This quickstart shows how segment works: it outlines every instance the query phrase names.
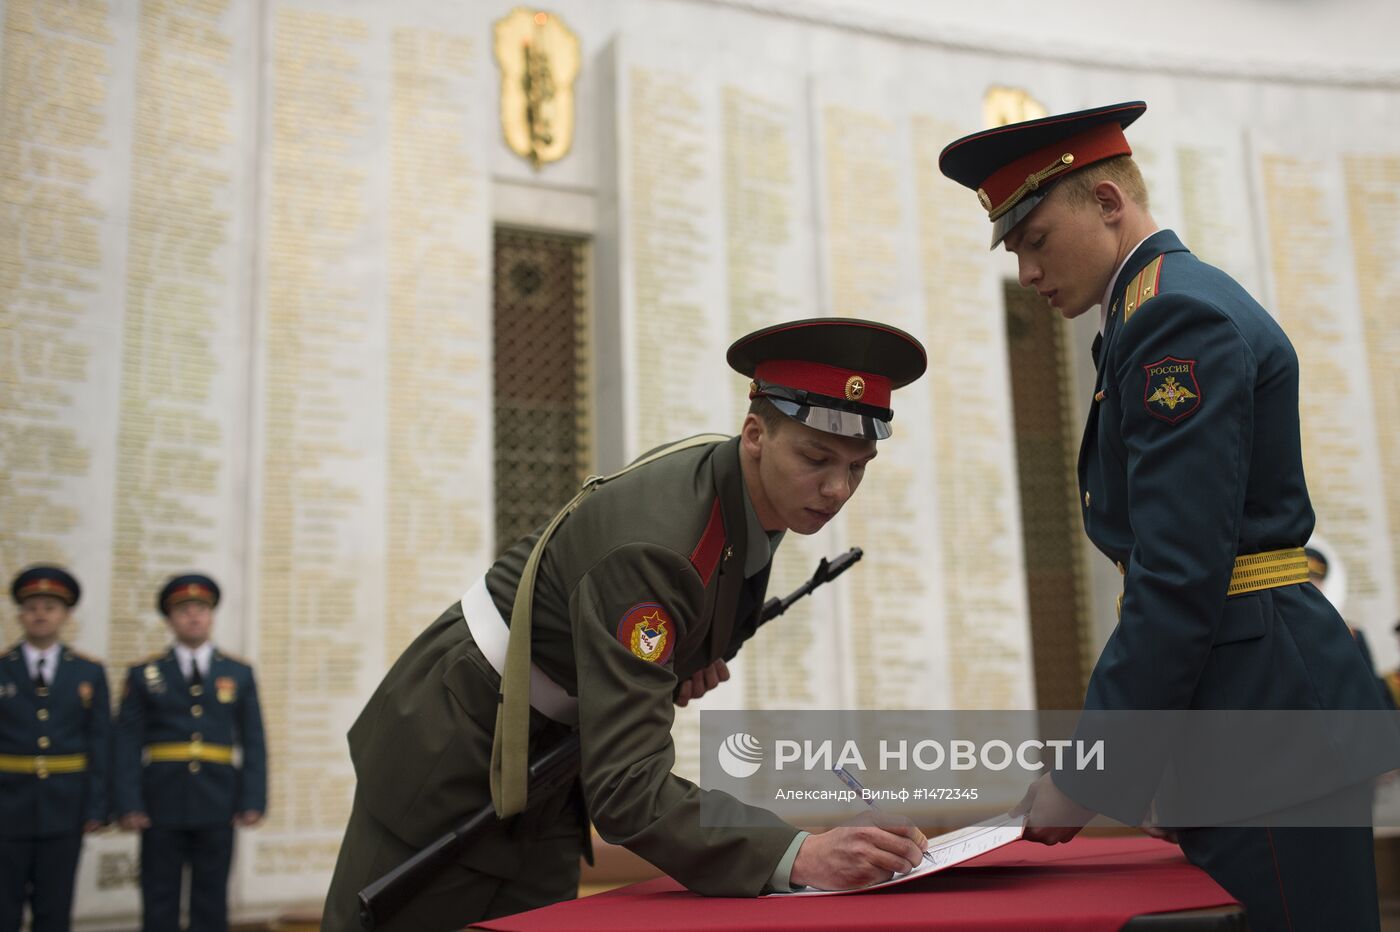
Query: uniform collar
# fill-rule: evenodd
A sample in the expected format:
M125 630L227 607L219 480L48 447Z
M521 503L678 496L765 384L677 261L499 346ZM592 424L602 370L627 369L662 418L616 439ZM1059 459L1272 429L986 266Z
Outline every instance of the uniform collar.
M55 672L62 647L57 641L48 648L43 650L36 649L27 641L21 641L21 651L31 680L35 677L39 660L43 658L45 662L45 676L51 682Z
M784 531L769 532L762 525L758 518L745 482L745 491L743 496L745 509L746 543L744 574L746 579L754 577L772 562L774 552L784 535Z
M191 667L191 659L198 663L201 677L207 677L214 652L213 642L207 641L199 647L192 650L183 644L177 643L173 645L174 655L182 675L189 679Z
M713 599L713 606L734 606L744 579L738 572L725 572L730 560L737 557L737 566L747 566L749 547L748 520L745 513L747 493L740 461L739 444L740 438L736 436L718 445L709 460L712 471L714 493L718 499L725 533L724 549L719 561L717 587ZM717 657L721 655L735 623L731 608L713 611L709 640L710 646L719 645L710 655Z
M1155 232L1141 239L1125 257L1115 271L1109 282L1099 305L1100 315L1100 323L1099 330L1101 334L1105 332L1112 296L1125 268L1146 242L1154 236Z

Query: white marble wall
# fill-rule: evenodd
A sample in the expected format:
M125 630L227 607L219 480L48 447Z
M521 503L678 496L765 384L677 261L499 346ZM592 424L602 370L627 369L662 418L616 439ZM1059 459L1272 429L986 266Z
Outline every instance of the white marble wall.
M818 558L860 544L867 560L848 577L758 636L735 666L735 680L706 703L732 708L1024 707L1034 703L1000 289L1013 265L985 248L986 222L973 197L935 172L941 145L982 125L981 98L990 85L1024 88L1052 112L1142 97L1150 110L1130 132L1150 181L1157 217L1255 292L1294 336L1304 367L1303 436L1320 529L1341 549L1354 581L1349 620L1365 628L1383 669L1400 662L1391 632L1400 584L1400 326L1388 308L1400 262L1400 75L1389 44L1400 14L1381 0L1289 4L1187 0L1160 22L1107 21L1090 0L1069 0L1049 23L1024 24L1022 5L996 0L963 9L904 0L562 0L551 7L582 39L575 142L567 158L537 170L507 150L499 129L492 27L514 0L448 6L423 0L226 0L222 3L0 0L0 348L8 375L0 403L0 578L37 559L68 563L85 583L72 640L119 668L164 643L153 592L165 574L198 565L225 584L217 640L258 664L272 743L272 818L240 841L234 896L239 915L260 916L322 895L353 786L342 735L389 661L491 558L490 229L502 221L593 236L598 462L604 470L671 436L738 426L746 386L721 363L729 340L765 322L816 314L876 316L917 334L930 349L930 374L896 396L896 431L845 516L813 540L788 535L774 572L775 593L798 584ZM80 914L88 927L120 926L135 913L134 839L111 833L90 840L80 876ZM1088 553L1098 637L1110 628L1118 574ZM696 774L694 711L678 719L680 769ZM1205 36L1182 25L1205 15L1218 27ZM1081 370L1090 333L1072 330Z

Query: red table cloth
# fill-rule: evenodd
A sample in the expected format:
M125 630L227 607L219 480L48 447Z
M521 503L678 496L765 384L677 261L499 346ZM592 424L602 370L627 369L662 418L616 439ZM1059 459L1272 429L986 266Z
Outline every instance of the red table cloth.
M1053 848L1021 840L938 874L870 893L838 896L741 899L699 897L669 878L661 878L483 923L475 927L510 932L545 930L649 930L663 927L669 932L712 930L790 930L863 928L965 930L1021 929L1112 932L1136 915L1231 905L1237 902L1201 870L1189 864L1177 846L1149 838L1081 838Z

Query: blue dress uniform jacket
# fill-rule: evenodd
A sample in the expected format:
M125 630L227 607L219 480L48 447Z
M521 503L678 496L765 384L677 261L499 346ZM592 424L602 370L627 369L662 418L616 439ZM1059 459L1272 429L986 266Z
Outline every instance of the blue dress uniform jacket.
M266 753L262 719L253 672L249 666L215 649L207 674L196 696L183 676L173 649L129 668L119 712L116 735L114 798L117 813L146 812L155 827L186 828L227 824L237 812L266 809ZM242 748L241 768L234 765L233 748Z
M8 764L0 768L0 838L36 838L81 832L84 822L107 820L107 768L110 755L110 708L105 672L100 664L63 647L45 696L39 696L18 643L0 661L0 760Z
M84 822L106 822L108 764L110 756L110 704L103 666L64 647L60 648L47 686L40 688L32 681L21 647L17 645L0 659L0 930L19 929L25 902L29 902L34 932L66 932L70 927L75 878L82 846Z
M1159 231L1137 248L1116 279L1101 347L1096 349L1097 386L1079 458L1080 493L1087 536L1124 574L1120 616L1091 675L1085 703L1087 721L1095 710L1367 710L1381 707L1375 684L1343 620L1317 588L1306 581L1229 596L1236 557L1302 547L1313 531L1314 515L1304 478L1299 425L1299 371L1296 353L1276 321L1230 277L1193 257L1171 231ZM1375 927L1376 905L1370 828L1271 829L1228 828L1181 831L1185 852L1248 906L1252 928L1320 927L1329 915L1338 929ZM1073 799L1132 825L1142 820L1162 775L1183 766L1163 736L1138 732L1126 741L1132 778L1126 785L1089 770L1057 772L1055 784ZM1349 770L1339 755L1338 765L1312 788L1318 798L1347 790L1377 773ZM1364 821L1370 790L1363 787L1356 799Z

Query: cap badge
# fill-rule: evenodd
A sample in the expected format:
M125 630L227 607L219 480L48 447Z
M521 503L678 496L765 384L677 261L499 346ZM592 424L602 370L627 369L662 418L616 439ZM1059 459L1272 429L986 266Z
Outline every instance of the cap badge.
M864 378L858 375L852 375L846 380L845 387L845 396L848 401L858 401L865 395L866 385Z

